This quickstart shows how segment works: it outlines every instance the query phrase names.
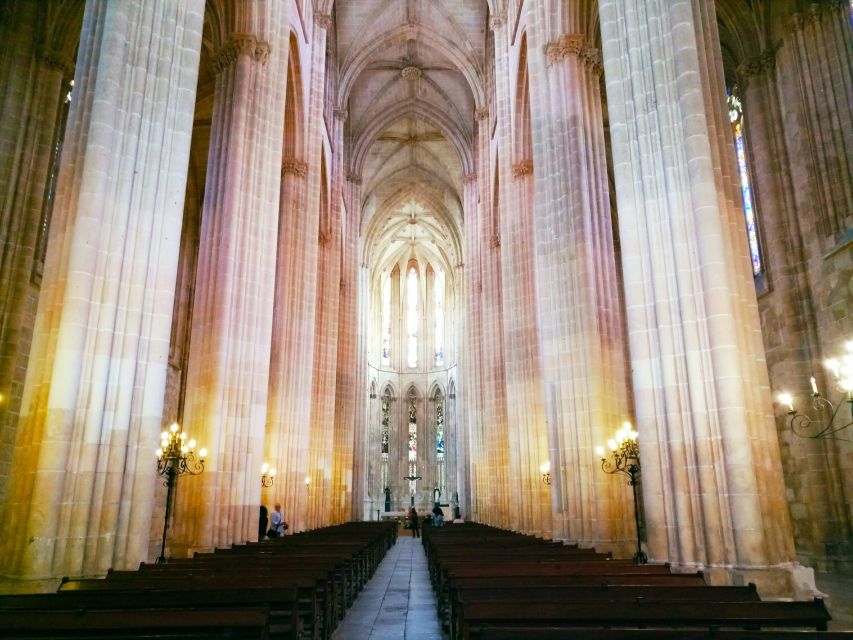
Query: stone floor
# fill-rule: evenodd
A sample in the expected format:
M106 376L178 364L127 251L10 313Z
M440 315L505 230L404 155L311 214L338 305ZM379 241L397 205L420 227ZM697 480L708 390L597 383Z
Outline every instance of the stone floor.
M435 598L429 579L425 554L420 539L400 536L377 570L332 636L334 640L441 640L442 636Z
M853 577L840 574L832 574L815 572L815 581L819 590L827 594L828 598L828 607L833 619L829 624L829 631L853 631Z

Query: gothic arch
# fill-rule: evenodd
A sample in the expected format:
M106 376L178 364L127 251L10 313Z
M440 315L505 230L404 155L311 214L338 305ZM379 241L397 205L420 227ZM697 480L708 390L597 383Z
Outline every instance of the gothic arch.
M305 126L301 62L296 34L291 32L289 40L288 71L286 86L284 132L283 159L288 160L296 160L302 158L304 154L304 136Z
M389 108L360 133L353 146L350 163L351 172L356 175L361 175L364 163L368 152L379 134L386 128L404 116L416 116L437 127L447 138L458 153L464 174L474 171L474 162L471 152L471 146L469 137L459 124L447 116L439 109L433 105L424 101L414 100L406 100L397 103Z
M473 95L476 109L482 107L485 103L482 85L480 81L481 69L472 55L463 51L455 42L420 24L404 24L387 31L357 51L342 65L339 98L339 104L346 104L351 91L362 71L366 68L373 57L385 48L403 40L417 40L436 50L449 60L465 78Z

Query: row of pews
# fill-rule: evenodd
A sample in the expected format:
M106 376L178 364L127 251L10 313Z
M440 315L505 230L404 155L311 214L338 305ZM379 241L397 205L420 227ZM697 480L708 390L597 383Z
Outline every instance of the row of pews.
M163 564L142 564L137 571L110 571L105 579L64 579L57 593L0 596L0 639L94 640L107 638L177 640L228 638L234 640L299 639L326 640L396 540L396 523L347 523L257 543L250 543Z
M830 617L821 599L805 602L763 602L753 586L707 586L701 573L672 573L666 565L638 565L629 560L616 560L608 555L472 523L465 523L436 528L424 527L423 540L431 578L437 597L440 615L451 640L537 640L677 638L683 640L714 638L719 640L827 638L853 638L853 633L825 631Z

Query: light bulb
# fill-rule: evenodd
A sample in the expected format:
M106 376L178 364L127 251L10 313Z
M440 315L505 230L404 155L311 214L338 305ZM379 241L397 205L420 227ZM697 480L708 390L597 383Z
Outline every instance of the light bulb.
M203 460L206 458L207 454L207 449L205 448L203 448L199 450L200 459Z
M180 451L185 454L189 452L189 448L185 445L183 445L182 447L181 445Z
M270 477L275 477L277 472L275 468L271 468L273 469L270 469L270 474L269 472Z
M788 406L790 412L794 410L793 403L793 399L790 393L783 392L777 395L777 399L780 404Z
M192 439L187 443L190 449L195 449L197 443L196 442L194 439Z
M269 467L268 463L264 462L262 465L261 470L262 475L266 475L269 469Z
M163 450L161 449L157 449L156 452L158 459L161 459L163 454Z
M608 446L611 451L615 451L618 449L618 445L615 439L609 439L607 445L608 443Z
M545 463L540 466L540 472L544 474L546 474L550 472L550 463L551 462L547 461Z
M602 458L605 456L605 450L603 446L597 446L596 445L595 450L596 455Z
M310 477L306 476L304 480L304 482L306 486L310 485Z
M169 436L167 432L165 431L164 430L161 434L161 440L168 440Z
M179 426L177 422L171 424L169 430L173 433L174 433L178 432L179 428Z

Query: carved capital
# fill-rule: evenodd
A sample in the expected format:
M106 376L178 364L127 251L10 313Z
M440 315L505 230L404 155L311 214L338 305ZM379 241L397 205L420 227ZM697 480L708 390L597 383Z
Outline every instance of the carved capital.
M581 34L564 34L560 38L545 45L545 54L548 67L556 64L569 56L579 57L585 46L585 37Z
M476 120L480 121L488 119L489 115L489 107L483 107L475 110L475 116Z
M756 57L746 60L738 66L737 73L744 86L747 83L749 78L774 72L777 53L780 47L780 43L769 47Z
M467 185L471 184L476 183L477 179L477 174L474 172L463 175L462 181L463 179L463 184Z
M512 165L512 174L515 179L522 178L529 175L532 175L533 171L533 161L526 159Z
M490 241L490 246L493 248L497 248L501 246L500 236L499 234L495 234L491 236Z
M270 46L268 42L259 40L252 34L240 33L231 33L229 40L225 43L213 54L211 62L215 73L218 74L235 62L239 56L245 55L265 65L270 55Z
M412 82L419 79L422 75L422 71L419 67L410 65L405 67L401 71L401 76L408 81Z
M348 117L348 109L338 108L333 110L333 114L335 118L342 121L346 121Z
M53 49L45 49L39 56L39 60L47 67L61 72L65 78L72 78L74 73L74 60L60 51Z
M603 67L601 53L597 48L585 45L579 55L581 60L587 69L596 76L601 76L603 72Z
M323 246L327 245L330 239L329 234L323 230L320 230L318 234L318 241L319 245Z
M503 11L492 15L489 20L489 25L490 29L494 31L499 29L505 25L506 19L506 15Z
M362 178L360 175L353 173L348 173L346 177L347 181L348 181L356 185L362 185Z
M313 17L315 25L325 30L329 30L332 24L332 20L331 15L325 14L315 13Z
M293 175L298 178L305 178L307 174L308 166L306 162L293 158L284 158L281 166L282 176L289 174Z

